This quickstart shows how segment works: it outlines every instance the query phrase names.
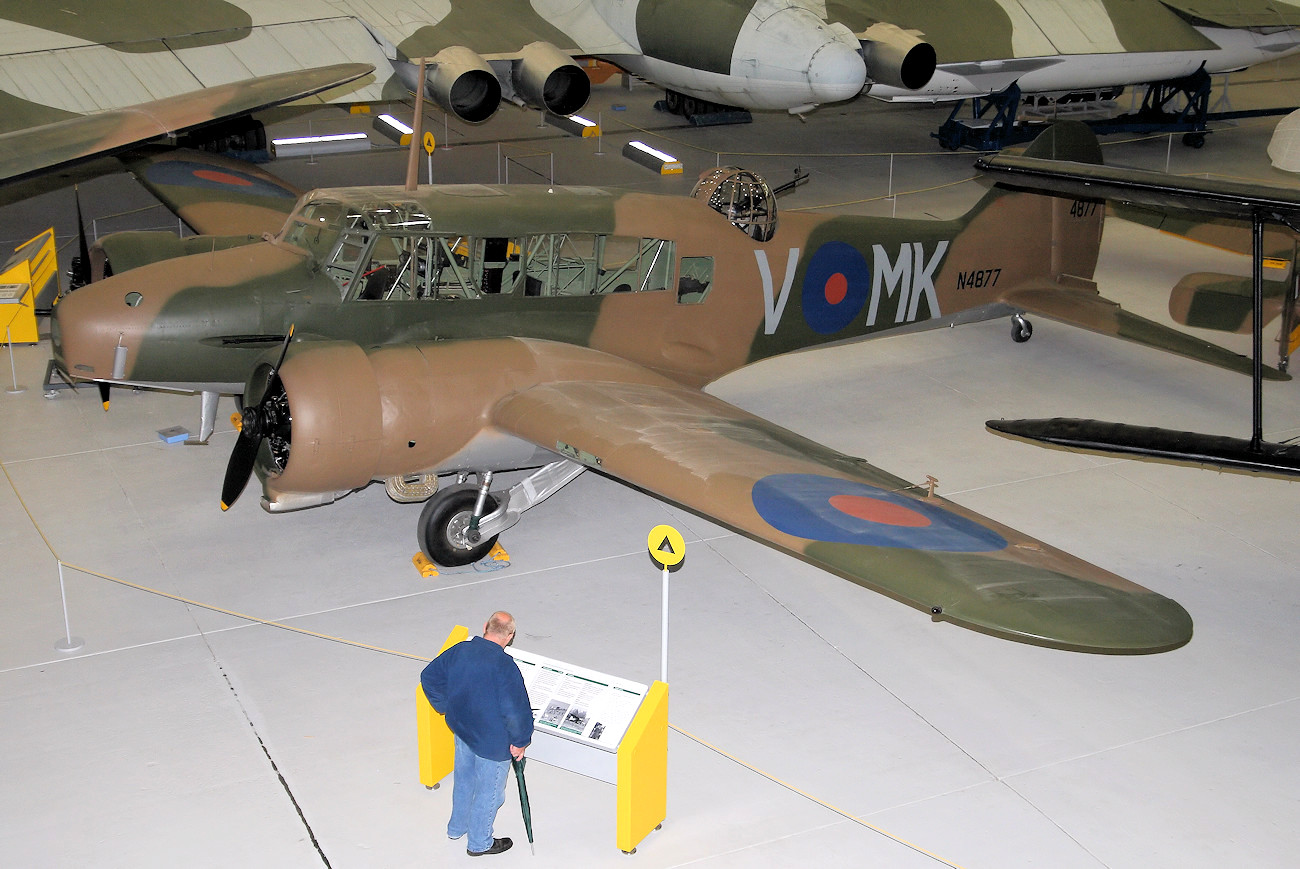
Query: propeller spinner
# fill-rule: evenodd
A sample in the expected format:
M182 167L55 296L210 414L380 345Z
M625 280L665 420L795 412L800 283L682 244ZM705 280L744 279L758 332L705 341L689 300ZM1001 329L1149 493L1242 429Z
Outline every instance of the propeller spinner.
M291 437L292 418L280 373L294 330L292 325L285 337L278 361L270 371L266 388L261 399L255 406L244 408L239 419L239 434L227 465L221 496L221 510L228 510L245 488L253 472L258 453L263 441L269 439L273 463L282 469L287 461Z

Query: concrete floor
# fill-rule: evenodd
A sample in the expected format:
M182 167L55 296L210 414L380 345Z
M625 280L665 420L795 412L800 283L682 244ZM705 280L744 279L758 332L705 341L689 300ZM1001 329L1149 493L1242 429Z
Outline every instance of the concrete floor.
M223 515L216 496L234 433L223 423L208 448L161 444L155 430L198 423L195 398L118 390L106 415L92 389L42 397L48 342L12 349L22 393L0 397L0 803L0 865L31 867L275 866L394 867L460 864L464 845L443 835L451 792L418 784L413 699L419 671L455 623L476 627L496 607L516 613L520 648L649 683L659 672L659 579L643 551L648 528L668 521L689 540L685 568L673 577L668 820L629 858L616 850L614 788L537 762L529 766L537 856L529 856L512 789L496 829L519 844L493 865L772 867L822 864L901 867L1283 867L1296 863L1300 712L1300 545L1294 532L1295 483L1044 450L989 435L982 422L999 416L1084 416L1247 435L1251 398L1246 378L1041 320L1029 344L1012 344L1005 320L772 359L722 379L710 391L787 427L916 482L932 473L950 498L1180 601L1197 621L1193 642L1176 652L1139 658L1080 655L1015 644L929 621L920 614L608 479L586 473L504 535L510 568L423 579L411 565L417 507L394 504L375 486L323 508L270 517L248 496ZM507 154L555 153L557 183L589 182L686 192L700 168L738 161L781 181L799 164L814 178L781 205L909 216L959 214L979 195L967 155L938 154L927 134L947 110L863 105L719 130L678 129L649 110L650 90L603 87L593 102L609 132L602 147L537 129L535 116L512 110L434 155L438 180L494 181L492 137L509 139ZM1188 270L1248 271L1244 259L1111 220L1098 277L1104 292L1157 316L1173 283ZM1199 152L1159 139L1107 145L1110 162L1284 181L1262 155L1273 120L1223 129ZM364 156L278 162L272 169L303 185L398 179L402 155L380 150ZM0 238L20 240L54 222L64 244L73 232L67 190L0 211ZM686 175L661 180L617 155L632 126L656 126L655 145L681 149ZM1266 436L1276 440L1300 435L1300 386L1266 386ZM150 199L120 176L83 186L88 216L133 210ZM510 179L549 173L549 158L517 156ZM56 650L68 630L85 644L72 654ZM162 215L142 212L116 221L144 225ZM65 562L66 628L56 559ZM315 127L358 121L315 114Z

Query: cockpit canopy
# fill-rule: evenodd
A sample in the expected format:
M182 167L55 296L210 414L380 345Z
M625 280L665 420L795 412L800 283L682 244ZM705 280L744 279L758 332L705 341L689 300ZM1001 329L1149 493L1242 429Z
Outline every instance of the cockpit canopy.
M281 240L308 251L322 270L337 284L344 300L372 300L467 299L488 295L565 296L664 290L672 284L675 261L673 241L594 232L525 232L508 235L477 235L434 230L427 206L412 201L346 202L316 195L302 203L288 221Z
M775 194L763 178L755 173L732 166L715 168L702 173L691 194L695 198L705 200L710 207L752 238L761 242L769 241L776 232L778 218Z

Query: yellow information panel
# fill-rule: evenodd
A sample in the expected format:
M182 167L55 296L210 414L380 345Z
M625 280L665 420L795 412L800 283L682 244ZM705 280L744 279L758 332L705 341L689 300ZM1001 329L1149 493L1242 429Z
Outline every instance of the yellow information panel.
M668 685L661 681L654 681L617 750L617 847L628 854L634 851L639 842L661 825L666 816L668 719Z
M417 729L420 781L428 788L433 788L454 769L454 740L443 716L432 708L421 686L417 684ZM469 638L468 628L458 625L452 630L438 654L452 646Z
M53 229L51 228L18 247L0 272L0 342L9 341L16 343L37 343L38 337L35 311L37 298L57 295L58 271Z

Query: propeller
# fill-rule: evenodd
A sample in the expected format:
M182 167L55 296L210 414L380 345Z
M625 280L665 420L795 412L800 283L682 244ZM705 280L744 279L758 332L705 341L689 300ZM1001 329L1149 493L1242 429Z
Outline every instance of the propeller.
M243 491L252 475L259 450L263 441L269 438L273 462L282 470L288 458L292 420L280 372L295 329L291 325L284 339L279 359L269 373L267 385L260 401L254 406L244 408L239 417L239 435L228 462L221 495L221 510L228 510Z
M79 188L74 185L74 196L76 208L78 235L78 255L74 260L68 274L69 282L69 292L86 285L91 282L91 265L87 235L85 230L79 194Z

